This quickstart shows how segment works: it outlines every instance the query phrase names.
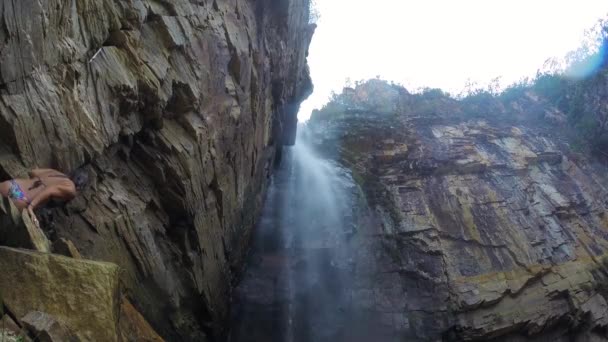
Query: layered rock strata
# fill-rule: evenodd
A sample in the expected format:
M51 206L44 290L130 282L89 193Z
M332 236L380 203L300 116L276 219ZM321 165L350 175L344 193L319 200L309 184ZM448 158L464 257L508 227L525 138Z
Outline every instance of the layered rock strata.
M389 101L382 101L383 108L375 110L367 98L375 86L372 82L350 90L350 100L315 114L308 128L322 151L331 152L353 171L354 177L361 185L371 209L369 223L358 226L358 236L364 236L356 262L360 285L353 295L369 299L362 308L383 318L387 331L394 331L407 340L501 340L516 341L533 338L572 341L605 340L608 326L608 311L606 286L608 238L608 174L606 166L573 152L556 128L547 124L540 125L505 115L505 109L483 119L467 116L467 108L454 100L434 101L434 113L421 114L420 96L407 94L402 88L380 85ZM556 115L552 108L545 108L546 115Z
M0 1L0 159L0 178L24 177L30 167L54 167L66 173L85 165L90 175L90 185L68 206L39 213L51 243L61 239L72 240L84 258L112 262L119 265L126 294L163 337L172 340L213 341L224 336L224 322L228 314L231 282L242 258L273 163L282 145L294 142L297 108L311 88L305 56L315 26L309 24L308 0L221 1L109 0Z

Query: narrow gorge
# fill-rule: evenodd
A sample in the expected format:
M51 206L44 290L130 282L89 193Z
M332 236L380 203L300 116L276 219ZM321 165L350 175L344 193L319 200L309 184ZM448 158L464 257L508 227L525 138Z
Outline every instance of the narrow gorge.
M297 122L301 103L314 91L306 59L317 25L310 0L0 0L0 181L27 177L31 169L84 170L90 181L74 200L64 203L51 202L34 212L40 224L6 198L0 196L0 341L24 341L393 342L404 341L608 341L608 55L587 78L574 80L554 75L538 75L537 83L514 86L499 94L480 90L458 99L436 88L416 93L378 78L347 86L306 122Z

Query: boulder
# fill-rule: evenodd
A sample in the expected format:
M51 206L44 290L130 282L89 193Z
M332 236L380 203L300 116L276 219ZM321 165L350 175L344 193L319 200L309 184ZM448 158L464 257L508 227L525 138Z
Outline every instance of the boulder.
M83 341L114 341L118 339L119 268L115 264L69 258L61 256L5 247L0 247L0 289L5 305L18 317L23 317L32 311L39 311L47 313L73 331L76 337ZM30 321L35 322L37 327L42 320L34 315Z

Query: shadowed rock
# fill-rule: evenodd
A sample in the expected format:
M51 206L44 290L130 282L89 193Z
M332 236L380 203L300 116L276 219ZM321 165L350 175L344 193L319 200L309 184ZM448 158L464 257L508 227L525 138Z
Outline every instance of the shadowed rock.
M80 341L71 331L51 316L45 313L37 311L32 311L22 318L21 320L32 336L34 336L35 340L39 342L76 342Z

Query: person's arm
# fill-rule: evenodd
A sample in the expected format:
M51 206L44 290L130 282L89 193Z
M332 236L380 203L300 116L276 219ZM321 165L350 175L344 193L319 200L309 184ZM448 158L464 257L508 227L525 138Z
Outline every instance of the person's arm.
M39 177L43 175L44 174L51 172L57 172L56 170L52 169L33 169L28 173L30 177L30 178L35 177Z

